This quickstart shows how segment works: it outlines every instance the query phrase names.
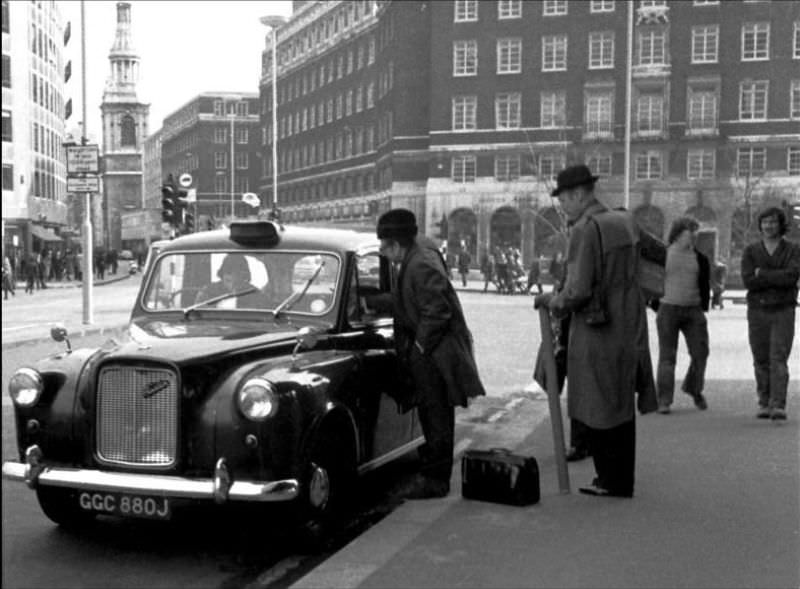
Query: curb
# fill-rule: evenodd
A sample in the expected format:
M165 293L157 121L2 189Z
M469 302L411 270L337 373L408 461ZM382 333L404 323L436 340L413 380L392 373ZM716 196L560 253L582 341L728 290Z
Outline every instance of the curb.
M51 282L46 288L60 289L77 288L82 288L83 284L82 282L71 282L67 284L56 282ZM100 286L117 282L131 278L134 275L126 274L125 275L108 279L93 282L93 286ZM20 289L24 290L26 283L17 281L16 283L16 289Z
M118 335L124 332L128 327L128 323L109 326L101 326L97 327L91 326L82 327L79 332L78 330L69 333L70 340L81 337L96 335L103 335L107 333L110 336ZM1 348L3 351L16 348L27 345L36 345L53 341L49 336L45 336L5 343L3 343Z

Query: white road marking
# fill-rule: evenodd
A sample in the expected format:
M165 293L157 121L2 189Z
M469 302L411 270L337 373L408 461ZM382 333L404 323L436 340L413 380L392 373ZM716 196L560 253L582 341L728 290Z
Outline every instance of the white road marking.
M521 404L524 400L524 398L520 397L516 397L518 398L513 399L507 403L505 407L506 411L512 411L517 405Z

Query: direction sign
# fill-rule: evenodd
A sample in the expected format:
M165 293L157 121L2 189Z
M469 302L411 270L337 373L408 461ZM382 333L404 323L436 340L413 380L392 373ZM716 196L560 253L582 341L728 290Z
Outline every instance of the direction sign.
M98 159L99 161L99 151L97 145L84 145L80 146L67 146L67 174L77 174L86 173L97 174L99 171Z
M190 173L183 173L179 178L179 183L181 187L187 188L191 186L193 179Z
M99 178L95 175L80 177L67 177L67 192L78 193L95 193L99 192Z

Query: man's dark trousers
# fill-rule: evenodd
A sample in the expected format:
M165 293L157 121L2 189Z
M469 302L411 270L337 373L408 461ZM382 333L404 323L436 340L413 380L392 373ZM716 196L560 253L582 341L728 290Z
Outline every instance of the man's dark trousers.
M600 486L615 494L632 496L634 487L635 455L635 417L628 421L608 429L595 429L585 425L589 441L589 450L592 455Z
M418 414L426 443L420 450L420 457L422 461L422 473L429 478L449 483L453 467L455 412L454 406L448 404L445 397L445 384L434 365L430 362L430 372L428 378L423 382L416 383L421 393L421 401L417 408Z

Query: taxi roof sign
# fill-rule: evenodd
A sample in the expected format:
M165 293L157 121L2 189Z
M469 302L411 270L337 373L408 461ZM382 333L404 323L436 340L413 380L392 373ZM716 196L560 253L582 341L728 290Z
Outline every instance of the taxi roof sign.
M260 221L235 221L230 224L230 236L232 240L240 244L267 247L275 246L280 242L279 228L278 224L272 221Z

